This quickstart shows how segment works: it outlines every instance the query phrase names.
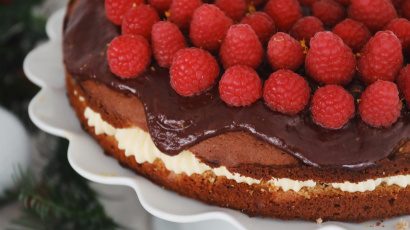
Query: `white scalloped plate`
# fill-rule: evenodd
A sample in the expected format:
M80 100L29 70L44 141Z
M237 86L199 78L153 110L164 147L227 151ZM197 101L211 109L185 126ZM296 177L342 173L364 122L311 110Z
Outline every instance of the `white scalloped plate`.
M319 229L324 230L335 229L378 229L375 221L358 224L354 224L334 222L327 222L320 225L315 223L300 221L284 221L272 219L256 218L251 218L237 211L208 205L178 195L170 191L165 190L142 177L120 166L115 159L105 156L101 148L82 130L76 117L70 106L66 97L61 46L62 23L65 12L63 8L51 16L47 24L46 31L51 40L40 45L28 54L24 63L24 71L30 80L42 88L40 92L34 97L29 106L29 114L33 122L41 129L49 133L68 139L70 143L68 151L68 158L71 165L80 175L92 181L105 184L129 186L134 189L143 207L150 213L162 219L173 222L186 223L213 220L221 220L226 221L239 229L256 229L260 230L269 229ZM385 229L391 229L400 219L397 218L384 222ZM405 218L410 221L409 217Z

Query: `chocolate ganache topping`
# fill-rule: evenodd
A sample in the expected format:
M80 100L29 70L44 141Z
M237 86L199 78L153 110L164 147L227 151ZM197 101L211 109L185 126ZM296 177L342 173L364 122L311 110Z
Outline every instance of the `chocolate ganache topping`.
M105 55L107 45L112 39L120 34L120 29L108 21L105 16L103 0L81 0L73 9L72 13L65 23L64 40L64 58L67 70L71 74L79 81L94 80L124 93L136 96L143 102L150 134L155 144L161 151L170 155L174 155L191 146L207 138L231 131L245 131L295 156L308 165L319 167L323 166L357 168L367 167L395 152L410 136L410 119L409 114L404 114L392 127L385 129L372 128L365 124L357 117L353 119L342 130L328 130L320 127L313 123L311 118L307 111L295 116L287 116L271 111L261 100L249 107L237 108L229 107L221 101L216 87L201 95L192 97L181 97L170 88L168 70L155 66L149 70L142 76L128 80L123 80L115 76L110 72Z

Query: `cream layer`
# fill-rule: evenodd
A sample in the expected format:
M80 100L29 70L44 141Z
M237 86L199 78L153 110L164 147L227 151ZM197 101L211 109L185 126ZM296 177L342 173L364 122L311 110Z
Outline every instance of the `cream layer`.
M105 134L114 137L118 144L118 148L124 151L127 156L134 156L138 163L152 163L156 160L161 160L167 169L177 174L184 173L189 176L193 174L202 174L209 171L218 176L222 176L240 183L245 183L249 185L256 184L266 183L286 191L292 190L297 192L304 188L314 187L319 184L329 186L347 192L359 192L372 191L382 184L399 186L403 188L407 187L410 183L410 175L400 175L374 179L353 183L347 181L343 183L325 183L327 184L318 183L312 180L301 181L285 178L275 178L265 181L241 175L239 173L231 172L224 166L213 168L203 163L191 152L186 150L174 156L167 155L158 150L148 133L138 127L126 128L116 128L107 122L103 120L100 114L87 107L84 112L85 117L89 126L94 128L96 135Z

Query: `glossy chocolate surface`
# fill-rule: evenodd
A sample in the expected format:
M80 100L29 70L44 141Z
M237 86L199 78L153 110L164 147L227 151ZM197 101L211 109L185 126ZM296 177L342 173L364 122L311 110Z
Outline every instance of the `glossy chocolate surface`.
M65 25L64 44L64 58L67 71L80 81L92 79L124 93L136 96L142 101L145 109L149 131L155 144L163 152L173 156L207 138L231 131L245 131L295 156L308 165L359 168L368 167L391 154L410 137L409 115L405 114L389 129L377 129L369 127L356 117L349 122L343 129L335 131L322 128L312 123L312 119L307 111L292 117L274 112L267 108L261 100L249 107L241 108L230 108L220 100L217 87L199 96L191 97L182 97L176 94L170 86L168 70L157 67L153 67L142 76L129 80L123 80L116 77L111 73L108 67L105 54L107 44L115 37L119 35L119 28L107 21L105 16L103 0L80 0L73 10Z

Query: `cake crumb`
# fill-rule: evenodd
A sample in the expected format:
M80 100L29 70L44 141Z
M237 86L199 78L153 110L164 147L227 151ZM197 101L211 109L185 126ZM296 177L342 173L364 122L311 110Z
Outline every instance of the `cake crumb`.
M211 184L213 184L214 183L216 179L213 177L209 177L209 179L208 179Z
M399 150L400 153L403 153L404 151L404 147L400 147Z
M398 230L407 230L409 226L408 222L402 219L400 219L400 221L395 225L395 229Z
M322 218L318 218L317 220L316 218L316 223L318 224L322 224L323 222Z

